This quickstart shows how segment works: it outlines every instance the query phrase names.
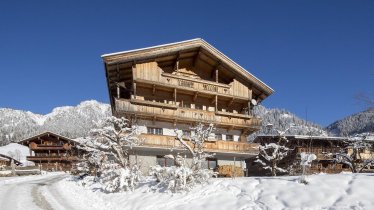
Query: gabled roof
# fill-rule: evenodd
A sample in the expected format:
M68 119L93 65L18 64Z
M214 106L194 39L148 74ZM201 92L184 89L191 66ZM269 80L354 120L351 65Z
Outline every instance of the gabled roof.
M101 56L106 64L110 65L111 64L130 62L134 62L168 54L175 53L185 50L192 49L203 49L213 56L216 60L232 69L245 78L260 90L265 96L264 98L272 94L274 90L259 79L250 73L245 69L218 50L201 38L196 38L198 39L193 39L184 41L167 44L160 45L132 50L119 52L115 53L105 54Z
M44 131L46 132L43 132L39 134L28 138L20 141L17 143L22 144L26 142L31 141L35 139L39 139L37 138L41 137L50 135L55 137L56 138L66 141L74 142L78 144L80 143L78 142L77 142L67 137L62 136L49 131Z

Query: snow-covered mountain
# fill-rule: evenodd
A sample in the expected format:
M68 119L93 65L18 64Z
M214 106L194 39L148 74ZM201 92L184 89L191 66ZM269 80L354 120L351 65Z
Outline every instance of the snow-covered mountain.
M58 133L58 134L73 138L77 137L86 136L90 129L95 127L104 118L111 115L110 105L91 100L92 101L85 101L76 106L67 106L55 108L51 113L44 115L35 114L28 111L15 110L7 108L0 108L0 145L4 145L14 141L18 141L44 131L49 131Z
M258 117L262 118L262 126L261 130L249 136L249 140L253 140L257 135L262 134L276 134L275 130L283 131L287 130L286 134L293 135L318 135L327 136L328 134L320 125L304 120L298 117L294 114L284 109L277 109L279 108L271 109L266 108L260 105L254 108L254 115ZM272 130L266 127L270 124L272 125Z
M374 134L374 107L373 107L366 110L349 116L343 119L337 121L333 123L326 128L327 131L339 136L345 136L349 135L349 136L362 134L363 133L372 133L373 136Z

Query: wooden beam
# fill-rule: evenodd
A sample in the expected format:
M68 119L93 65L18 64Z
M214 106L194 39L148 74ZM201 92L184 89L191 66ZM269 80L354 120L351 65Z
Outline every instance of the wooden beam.
M215 75L215 81L218 83L219 70L217 69L216 68L215 73L216 77Z
M193 97L193 102L195 102L197 98L198 94L198 92L196 91Z
M215 95L215 112L219 111L218 110L218 95Z
M200 47L198 51L196 54L193 59L193 67L195 67L198 59L201 52L200 51Z
M120 87L118 83L117 84L117 97L119 100L120 96Z
M116 68L117 78L117 82L120 81L120 75L119 68L119 64L116 64Z
M134 98L136 98L136 82L134 82L133 85Z
M174 102L176 105L177 97L177 90L178 89L174 88Z
M216 94L213 98L212 96L210 103L212 104L216 102Z
M179 65L180 53L178 53L173 66L174 66L173 69L175 70L179 69Z
M232 98L227 105L228 107L232 105L234 101L234 98Z
M214 68L213 66L211 73L211 78L215 78L215 81L218 82L218 69L221 64L221 63L219 60L215 66L214 64Z

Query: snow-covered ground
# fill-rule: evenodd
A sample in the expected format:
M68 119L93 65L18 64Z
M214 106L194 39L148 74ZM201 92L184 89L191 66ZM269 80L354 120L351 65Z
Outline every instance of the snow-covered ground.
M94 189L82 187L69 178L64 179L65 175L51 175L33 176L29 178L24 178L0 180L0 209L21 209L26 206L30 209L102 209L140 209L145 210L150 209L154 210L159 209L165 210L170 209L204 209L211 210L230 209L236 210L253 209L368 209L374 209L374 196L372 192L374 188L374 174L349 174L327 175L312 175L307 178L311 182L307 185L300 184L296 181L299 177L257 177L229 179L213 179L209 185L196 187L191 192L174 194L162 192L155 192L151 190L148 183L144 183L133 192L108 194Z

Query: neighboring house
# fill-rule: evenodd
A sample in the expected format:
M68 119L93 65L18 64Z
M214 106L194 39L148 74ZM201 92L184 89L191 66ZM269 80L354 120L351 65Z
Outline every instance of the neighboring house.
M300 153L304 152L307 153L312 153L316 155L317 159L313 161L308 173L339 173L343 171L351 171L348 165L340 163L335 163L334 156L328 155L344 151L349 154L352 154L352 149L346 146L352 140L345 137L310 136L302 135L286 135L288 142L284 144L286 146L291 149L288 156L279 164L280 167L285 168L291 168L290 175L299 175L302 171L300 164ZM254 162L257 158L253 157L247 160L248 175L257 176L270 175L270 171L262 169L259 163ZM260 135L252 142L262 145L273 143L277 143L279 139L279 136L273 135ZM362 150L359 155L363 161L374 157L373 147L368 150ZM373 167L365 171L374 171ZM367 141L372 143L372 141Z
M0 168L3 167L7 166L11 166L11 163L13 159L15 165L18 166L22 164L20 161L16 160L13 158L3 154L0 154Z
M156 164L165 165L172 165L173 161L165 159L163 155L170 154L170 148L179 145L175 138L175 128L182 130L186 136L192 135L190 128L200 122L207 125L212 123L217 127L206 146L207 151L216 153L216 158L206 160L206 166L212 169L219 165L235 165L245 168L245 159L257 155L256 145L247 143L247 136L261 128L261 120L252 114L252 107L273 93L272 89L239 65L202 39L194 39L185 41L146 48L103 55L105 71L113 115L117 117L124 116L139 126L144 143L142 146L135 148L136 158L140 164L143 172L148 171L149 167Z
M40 134L26 139L19 142L18 143L29 147L30 152L30 156L26 157L28 161L32 161L43 170L58 171L70 171L74 163L79 160L82 152L76 148L78 142L62 136L55 134L51 132L45 132Z

